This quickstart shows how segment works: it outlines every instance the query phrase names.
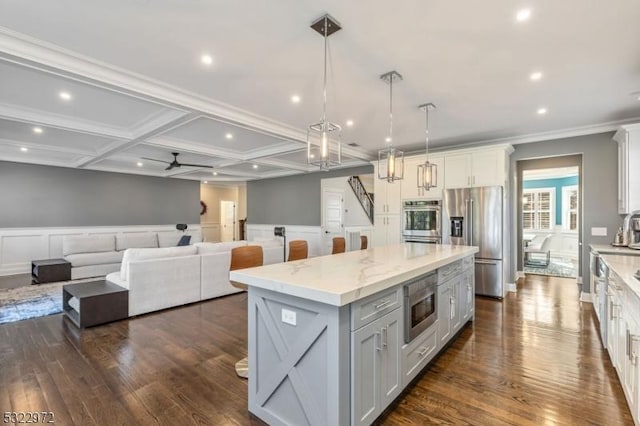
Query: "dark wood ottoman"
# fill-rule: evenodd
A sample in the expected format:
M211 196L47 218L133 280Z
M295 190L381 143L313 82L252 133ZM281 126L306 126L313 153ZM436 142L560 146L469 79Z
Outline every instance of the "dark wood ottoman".
M33 260L31 266L32 280L32 284L38 284L51 282L66 281L71 280L71 263L63 259L46 259L44 260Z
M81 328L89 327L114 321L127 318L128 316L128 290L122 287L108 282L104 280L92 281L93 282L63 285L63 309L68 318L77 326ZM69 300L73 297L77 298L79 302L79 310L77 311L69 305Z

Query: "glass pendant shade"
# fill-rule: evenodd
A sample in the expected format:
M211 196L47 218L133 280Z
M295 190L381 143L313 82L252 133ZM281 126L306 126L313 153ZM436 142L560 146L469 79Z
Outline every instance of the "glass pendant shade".
M316 166L323 170L328 170L332 167L337 166L341 164L341 126L326 121L313 124L308 127L307 136L307 156L308 164Z
M437 165L428 161L425 162L425 163L418 165L418 178L417 187L426 190L437 187Z
M427 103L419 106L419 108L424 110L426 116L425 139L425 162L417 166L417 185L418 189L428 191L432 188L437 187L437 165L429 161L429 111L436 108L433 103Z
M341 126L327 121L327 52L328 48L327 41L328 36L341 29L341 26L328 14L323 16L312 24L310 27L323 36L324 40L324 62L323 85L323 106L322 117L320 121L308 126L307 135L307 163L318 167L322 170L326 171L341 164Z
M392 183L397 180L402 180L404 176L404 153L390 145L393 140L393 82L397 80L402 80L402 76L397 71L392 71L382 75L380 78L389 84L389 135L387 139L389 145L384 149L378 151L378 178L386 181Z
M386 181L390 183L403 178L404 172L404 154L403 152L392 147L378 151L378 178Z

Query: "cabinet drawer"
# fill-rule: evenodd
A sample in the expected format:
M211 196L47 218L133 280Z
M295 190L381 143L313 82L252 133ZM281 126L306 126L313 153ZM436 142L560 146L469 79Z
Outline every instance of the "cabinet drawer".
M437 347L437 323L436 323L410 343L403 348L403 385L405 386L410 383L428 362L435 356Z
M437 270L438 276L438 285L439 285L447 281L451 278L460 273L462 269L462 261L461 260L452 263L448 265L442 267Z
M465 270L474 266L474 256L469 256L463 259L462 260L462 270Z
M370 296L360 301L356 302L351 305L351 330L355 330L381 317L402 305L402 286L398 286Z

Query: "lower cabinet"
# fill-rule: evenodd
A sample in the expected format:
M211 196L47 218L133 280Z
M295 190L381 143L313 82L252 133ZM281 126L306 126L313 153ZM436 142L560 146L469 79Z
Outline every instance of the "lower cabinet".
M408 344L404 345L402 349L403 365L402 371L403 377L402 379L403 387L409 384L417 375L433 358L436 355L438 347L438 327L436 322L432 327Z
M402 322L402 309L397 309L373 322L351 333L351 346L352 350L351 369L352 373L351 384L351 393L354 397L352 411L352 425L367 425L372 423L393 400L399 395L402 388L401 370Z
M451 288L449 284L438 285L437 311L438 336L438 347L443 347L448 342L452 335L452 324L451 320L452 316L452 306L451 302L452 298Z
M461 310L462 324L466 323L469 319L474 317L475 305L474 284L474 271L473 266L463 271L459 297Z

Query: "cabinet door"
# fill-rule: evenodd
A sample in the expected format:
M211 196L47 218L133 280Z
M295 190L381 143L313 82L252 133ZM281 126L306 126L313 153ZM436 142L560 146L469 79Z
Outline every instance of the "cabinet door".
M463 272L462 277L462 281L460 287L460 303L459 301L461 313L462 324L466 323L473 315L474 311L474 286L473 288L474 271L471 269Z
M612 363L617 370L616 360L617 362L617 354L616 350L617 346L617 326L618 322L617 317L619 310L619 305L615 290L614 291L611 285L608 290L608 302L609 304L608 309L609 317L607 323L607 349Z
M387 215L374 215L374 224L371 237L371 247L378 247L383 246L387 244L387 224L386 226L387 219Z
M438 286L437 312L439 348L442 348L448 341L452 335L451 328L451 286L447 283Z
M461 308L462 304L459 296L461 292L462 277L460 275L450 281L451 293L451 314L452 332L455 333L460 329L462 325L462 321Z
M637 366L638 356L638 333L637 324L631 316L625 316L622 321L625 329L625 341L624 362L624 373L622 383L625 394L632 413L637 423L638 419L638 370Z
M351 333L352 337L351 348L351 384L352 412L352 425L370 424L380 413L380 397L379 393L380 385L380 356L381 346L380 319Z
M475 153L471 157L471 185L477 187L484 186L505 185L506 173L506 163L504 151L480 151Z
M381 369L380 390L381 402L380 407L384 410L400 393L402 388L401 383L402 378L401 371L401 343L403 342L402 335L402 309L397 309L378 320L380 324L382 349L381 353Z
M401 195L401 191L403 186L402 180L391 183L385 182L386 188L386 199L387 207L386 209L388 214L400 214L402 209Z
M469 187L471 183L470 179L471 159L470 154L455 154L451 155L446 155L444 159L444 184L445 184L444 188L460 188Z
M390 215L386 217L387 228L386 231L386 245L400 244L402 240L401 219L400 215Z
M624 138L618 142L618 210L620 214L626 214L629 212L627 200L628 196L627 188L628 178L627 159L628 137L625 133Z
M419 193L417 185L417 176L418 178L417 169L418 165L424 163L424 156L419 156L415 157L411 157L405 158L404 171L404 177L401 188L401 197L403 200L408 199L414 199L421 198L424 196Z

